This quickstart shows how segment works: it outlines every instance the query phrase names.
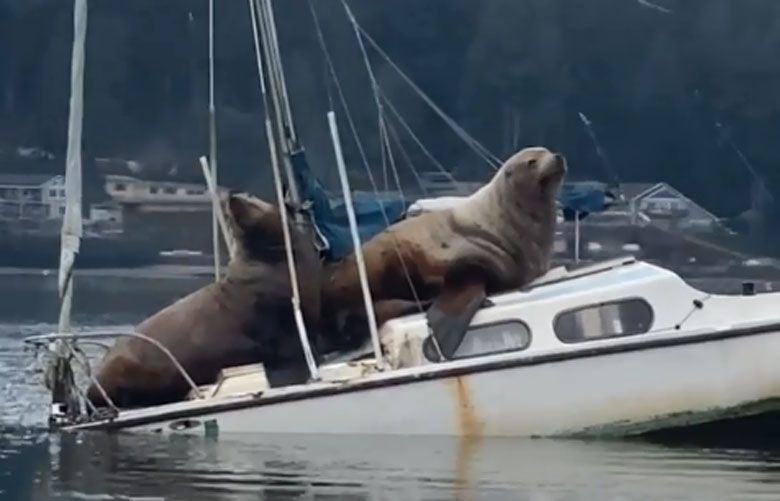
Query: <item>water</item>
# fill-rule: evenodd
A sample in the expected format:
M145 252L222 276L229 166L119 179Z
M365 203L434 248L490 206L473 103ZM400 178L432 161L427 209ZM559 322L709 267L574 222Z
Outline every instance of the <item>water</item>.
M631 500L635 499L780 500L780 448L763 442L733 445L734 440L709 442L706 447L642 441L485 440L472 442L438 438L303 436L269 436L169 437L92 433L73 435L49 435L44 429L48 401L31 355L22 351L23 336L52 331L57 315L55 275L0 273L0 480L0 499L108 500L119 499L417 500L477 499L496 500ZM130 325L209 279L157 271L153 273L97 274L77 278L74 322L80 325L113 327Z

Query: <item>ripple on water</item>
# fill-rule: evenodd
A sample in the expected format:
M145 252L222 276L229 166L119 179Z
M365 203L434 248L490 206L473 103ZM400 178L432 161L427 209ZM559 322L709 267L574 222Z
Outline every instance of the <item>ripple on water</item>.
M485 440L466 449L453 440L429 437L351 437L221 436L217 439L100 434L50 435L43 430L49 399L41 383L42 377L30 353L23 352L23 337L53 331L52 323L0 324L0 499L125 499L142 500L173 499L259 499L271 499L364 500L393 499L412 500L479 499L588 500L701 499L776 500L780 491L780 451L673 448L639 442L593 442L540 440ZM91 326L111 322L111 317L92 317Z
M576 499L593 500L616 499L777 499L778 456L754 451L697 450L665 447L644 443L593 442L538 440L483 440L465 456L455 440L430 437L341 437L222 436L215 440L202 438L90 434L40 439L32 435L22 439L16 438L11 449L34 451L25 462L36 481L23 499L107 499L107 495L121 494L123 499L254 499L295 499L299 498L372 500L377 499Z
M48 408L47 401L48 395L42 384L42 374L32 352L25 350L22 340L28 336L50 332L54 326L45 324L25 325L7 325L0 324L0 382L0 398L2 402L0 409L0 423L5 424L29 426L39 426L45 424Z
M37 426L44 426L46 422L50 397L43 383L43 373L33 351L27 348L23 341L26 337L50 333L56 331L56 325L46 323L26 324L0 324L0 403L0 425ZM132 329L127 325L101 326L97 325L90 328L99 329Z

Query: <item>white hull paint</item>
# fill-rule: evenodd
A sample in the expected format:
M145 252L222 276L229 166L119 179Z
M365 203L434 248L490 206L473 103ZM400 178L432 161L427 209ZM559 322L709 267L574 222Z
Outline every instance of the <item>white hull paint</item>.
M655 348L487 371L468 375L400 384L319 397L314 395L300 399L193 417L202 422L215 419L220 433L295 433L382 435L526 436L628 434L712 417L751 404L770 401L780 395L780 365L776 362L780 347L780 332L772 332L718 340ZM174 420L131 427L138 431L169 431ZM202 426L189 431L202 433ZM673 423L669 418L681 419Z

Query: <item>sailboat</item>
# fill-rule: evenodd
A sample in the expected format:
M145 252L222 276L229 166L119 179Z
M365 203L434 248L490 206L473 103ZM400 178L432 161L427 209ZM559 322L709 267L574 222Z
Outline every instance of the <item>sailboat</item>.
M369 324L370 340L366 346L315 365L302 323L297 325L312 376L307 383L271 388L261 364L225 368L214 383L198 387L165 348L159 345L190 384L192 392L181 401L143 408L120 409L112 405L109 413L82 411L73 367L82 359L78 344L119 335L145 337L137 333L73 333L65 321L57 334L28 338L28 343L51 352L53 383L52 428L64 431L94 430L200 434L229 433L264 433L390 435L447 435L469 440L492 436L626 436L665 428L713 421L780 409L780 314L778 293L756 294L750 290L739 296L715 295L696 290L670 270L628 256L583 267L554 269L522 289L493 295L474 317L467 331L446 353L431 348L434 342L424 314L404 316L378 326ZM362 228L351 196L334 112L328 116L344 198L344 219L328 204L306 204L307 197L322 195L315 183L299 185L295 180L307 177L302 149L292 124L276 38L271 0L249 0L260 76L266 105L266 123L277 194L283 218L288 213L282 191L282 173L286 174L287 202L295 209L291 217L310 222L316 234L324 224L346 229L352 252L360 256L360 239L383 227ZM63 287L63 315L67 318L68 282ZM85 15L86 0L77 0L76 16ZM370 309L370 287L363 281L366 307ZM288 244L288 263L294 275L293 258ZM78 182L78 173L68 181Z

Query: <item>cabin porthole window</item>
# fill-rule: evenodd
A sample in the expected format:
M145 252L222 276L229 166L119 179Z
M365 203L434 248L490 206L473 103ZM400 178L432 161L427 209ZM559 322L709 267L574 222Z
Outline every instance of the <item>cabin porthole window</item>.
M531 331L524 322L517 320L508 321L489 323L470 327L463 336L454 351L445 349L448 342L441 346L445 360L455 360L525 350L531 343ZM435 345L432 336L428 336L423 345L424 356L430 361L441 361L441 357Z
M565 343L576 343L594 340L643 334L650 331L654 317L652 308L645 300L636 298L602 303L566 311L558 315L554 321L554 331L559 340Z

